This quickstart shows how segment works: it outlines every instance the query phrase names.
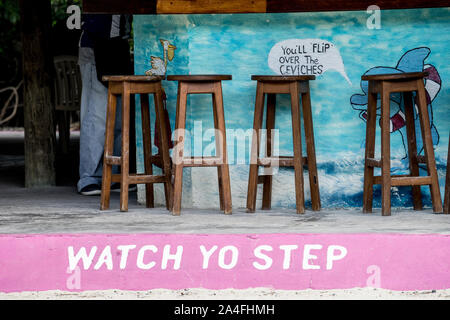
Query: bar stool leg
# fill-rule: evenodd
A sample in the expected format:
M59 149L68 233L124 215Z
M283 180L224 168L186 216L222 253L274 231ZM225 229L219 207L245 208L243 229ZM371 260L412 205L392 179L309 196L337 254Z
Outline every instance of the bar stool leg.
M213 112L214 120L214 127L216 131L215 137L216 145L216 153L217 155L220 151L221 153L221 146L222 140L217 131L219 130L218 121L217 111L216 100L214 93L213 92L212 97ZM222 171L220 167L217 167L218 181L219 198L220 204L220 210L225 210L224 201L223 184Z
M275 127L275 121L276 99L276 94L268 94L267 101L266 127L266 157L272 157L273 148L272 133ZM274 168L270 167L270 174L264 175L263 185L263 189L262 210L271 210L272 191L273 173L273 169Z
M175 132L178 128L179 110L180 103L180 99L181 87L180 82L178 82L177 93L176 111L175 124ZM171 180L172 184L174 183L175 165L174 161L172 161L172 169L171 173L172 175ZM173 152L172 156L173 160L175 159L175 155L174 150L175 152L176 148L173 148ZM175 143L177 143L176 140L177 139L174 131L173 136L175 140ZM173 208L173 197L171 207Z
M224 214L231 214L232 212L231 185L230 180L228 160L227 152L226 135L226 130L225 123L223 102L222 89L221 82L216 82L214 86L215 105L217 109L217 121L219 130L221 137L220 136L221 143L220 147L221 151L220 152L222 160L220 167L222 179L223 196Z
M450 134L449 136L449 144L447 161L446 180L445 190L444 199L444 206L443 213L450 214Z
M153 175L152 160L151 161L152 154L151 129L150 120L149 103L149 99L148 94L141 94L141 104L142 126L143 143L144 159L144 169L146 175ZM154 188L152 183L147 183L145 187L146 189L146 208L154 208Z
M391 199L390 195L391 189L390 164L390 91L386 88L386 84L384 82L382 85L381 96L382 100L381 105L381 156L382 178L382 215L387 216L391 215Z
M303 160L301 140L301 130L300 126L301 122L300 116L299 93L299 87L298 82L292 82L290 85L291 103L292 123L294 151L294 159L295 181L296 200L297 212L299 214L303 214L305 211L304 201L303 174Z
M259 151L260 137L259 133L262 125L263 110L264 104L264 85L258 81L257 86L255 104L255 108L253 128L252 143L250 164L249 177L247 199L247 212L251 213L255 212L257 192L258 178L258 165Z
M363 213L371 213L373 205L373 192L374 168L368 164L367 158L373 159L375 155L376 122L376 114L377 94L371 91L372 84L370 81L369 84L368 105L367 112L366 135L365 160L364 181L363 204Z
M415 130L414 117L413 100L411 92L404 92L403 96L405 108L405 114L407 134L408 150L409 161L410 169L410 173L412 177L419 177L419 170L417 154L417 147ZM414 210L422 210L421 189L419 185L413 185L412 190L413 204Z
M184 135L186 119L187 88L185 83L180 83L179 88L178 96L179 96L177 109L176 140L176 144L173 150L174 176L173 206L172 211L173 215L180 215L181 208L182 194L183 170L184 146L185 133Z
M120 204L120 211L124 212L128 211L128 202L129 180L129 143L130 111L130 84L126 82L123 83L122 108L122 140L121 181Z
M181 82L178 83L177 91L177 95L176 110L175 128L176 130L177 128L179 116L180 97L181 89Z
M313 126L311 106L311 101L309 87L309 83L307 91L308 92L302 93L302 98L303 114L305 135L307 151L307 162L310 185L312 208L313 211L320 211L321 207L319 186L317 169Z
M443 211L440 192L434 153L428 112L424 85L423 80L419 79L417 82L418 91L417 89L418 100L419 116L420 122L425 155L427 166L428 173L431 178L431 183L430 188L433 207L433 211L436 213L442 213Z
M171 167L170 163L169 142L168 144L170 138L167 135L167 131L166 126L164 109L163 107L162 90L158 90L156 94L154 94L156 115L157 123L157 129L159 130L159 134L161 146L161 153L163 172L166 180L164 184L166 204L166 208L169 210L172 210L173 194L173 188L171 180Z
M102 182L101 201L101 205L100 209L105 210L109 209L110 203L110 191L112 175L112 165L107 163L106 158L113 155L114 143L114 131L116 115L117 97L108 90L108 99L106 119L106 126L105 137L104 152L103 169Z

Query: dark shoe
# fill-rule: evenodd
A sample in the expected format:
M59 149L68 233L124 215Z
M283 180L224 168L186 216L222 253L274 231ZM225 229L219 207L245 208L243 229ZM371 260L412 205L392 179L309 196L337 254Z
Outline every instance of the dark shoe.
M89 196L100 195L101 193L101 188L96 184L90 184L92 185L88 185L81 189L79 193L82 195Z
M111 192L120 192L121 188L120 190L120 183L113 183L111 186ZM133 192L137 191L137 186L135 184L131 184L130 186L129 184L129 192Z

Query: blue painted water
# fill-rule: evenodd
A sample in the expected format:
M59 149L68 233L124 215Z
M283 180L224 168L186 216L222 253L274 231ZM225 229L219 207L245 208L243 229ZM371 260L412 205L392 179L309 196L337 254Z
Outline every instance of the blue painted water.
M431 105L434 125L439 135L439 142L435 147L442 194L443 193L450 120L449 104L450 58L448 47L450 40L450 8L439 9L389 10L381 11L381 29L368 29L365 22L369 16L365 11L271 14L185 15L135 16L134 32L135 38L135 74L142 74L151 67L150 56L163 57L163 49L159 40L164 38L177 47L174 59L168 62L168 74L232 74L234 80L223 82L223 90L227 130L247 130L252 127L256 85L250 78L252 74L274 74L268 65L268 55L274 44L287 39L324 39L334 44L340 52L351 85L336 71L330 70L319 76L311 84L311 93L320 189L323 207L360 207L362 203L362 188L365 123L350 102L352 95L363 94L360 78L367 70L376 67L394 68L405 52L420 47L429 48L430 52L422 64L432 64L439 73L441 81L440 90ZM279 130L279 149L282 154L292 154L291 118L288 96L279 96L275 127ZM197 120L202 120L203 131L213 126L210 96L200 95L189 98L187 127L192 130ZM247 164L237 164L236 157L231 159L232 191L235 206L245 206L245 196L248 174L248 154L243 152ZM391 133L391 143L393 173L407 173L408 164L405 158L404 133L404 129ZM280 181L282 192L274 194L274 202L280 206L293 206L293 171L280 169L275 179ZM402 187L392 190L392 206L411 207L410 188ZM176 83L165 81L164 85L168 97L167 104L173 128L175 115L176 93ZM192 188L200 191L217 183L208 181L217 179L208 175L192 177ZM229 151L236 154L235 145L244 146L239 135L227 136ZM206 192L206 196L192 201L199 206L209 206L211 194ZM429 205L429 187L423 187L425 204ZM138 167L143 168L141 148L138 148ZM380 205L379 190L376 186L375 206ZM201 197L202 192L194 192L193 196ZM138 137L138 147L143 142ZM205 141L203 151L208 146Z

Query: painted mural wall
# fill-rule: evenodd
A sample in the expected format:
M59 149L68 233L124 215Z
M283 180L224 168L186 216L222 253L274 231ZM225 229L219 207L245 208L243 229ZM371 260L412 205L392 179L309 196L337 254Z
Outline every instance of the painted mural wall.
M311 83L311 94L322 207L329 208L362 207L365 124L367 101L367 83L360 81L362 74L429 70L426 86L441 191L443 195L450 124L450 71L448 46L450 42L450 8L435 9L397 10L381 11L380 28L369 29L366 22L370 16L366 11L274 14L183 15L139 15L134 17L135 55L135 74L165 73L170 74L231 74L234 80L223 82L223 90L232 191L234 208L244 208L246 201L251 132L255 99L256 83L249 78L256 74L317 74L317 79ZM191 155L210 155L214 150L212 106L210 95L196 95L189 98L187 126L191 133ZM194 168L184 170L183 206L199 208L218 208L217 174L215 168ZM404 103L399 95L391 95L391 135L392 171L397 174L408 173L408 160L406 156L406 135L403 107ZM294 170L281 168L274 174L273 207L295 208ZM288 96L280 96L277 101L276 128L280 130L276 138L279 154L292 155L291 119ZM410 187L399 187L392 190L392 206L412 207ZM164 81L167 98L167 108L174 128L177 83ZM143 171L140 111L137 107L138 169ZM422 187L425 205L430 206L429 187ZM376 185L375 207L380 207L380 188ZM157 188L156 201L163 203L162 188ZM309 186L305 183L306 199L309 199ZM140 189L139 198L143 202L143 193ZM377 143L379 151L380 138L378 131Z

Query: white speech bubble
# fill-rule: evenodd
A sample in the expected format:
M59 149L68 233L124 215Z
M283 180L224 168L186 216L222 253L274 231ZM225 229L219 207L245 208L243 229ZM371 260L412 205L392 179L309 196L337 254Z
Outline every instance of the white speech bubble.
M351 86L351 82L346 73L342 58L339 51L334 44L326 40L318 39L288 39L275 44L272 48L268 57L268 66L276 73L282 75L314 75L319 76L331 69L335 70L341 74Z

